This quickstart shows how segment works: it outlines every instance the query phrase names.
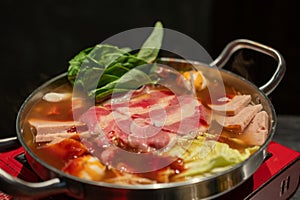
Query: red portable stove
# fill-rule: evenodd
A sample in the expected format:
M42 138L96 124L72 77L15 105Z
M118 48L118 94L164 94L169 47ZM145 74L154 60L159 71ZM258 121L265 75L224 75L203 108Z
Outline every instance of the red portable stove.
M275 142L271 142L268 148L268 155L266 159L263 163L253 175L252 177L247 180L242 184L233 190L218 198L221 199L275 199L287 199L293 196L298 189L300 177L300 153ZM21 147L17 149L0 154L0 167L7 172L24 180L34 182L39 181L39 177L32 171L24 155L24 149ZM0 192L0 200L6 200L14 199L13 197ZM48 199L72 199L63 195L45 198Z

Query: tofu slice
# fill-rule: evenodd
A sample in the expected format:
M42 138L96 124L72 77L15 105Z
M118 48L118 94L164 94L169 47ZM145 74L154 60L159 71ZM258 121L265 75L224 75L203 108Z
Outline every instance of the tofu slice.
M244 130L249 124L256 114L257 113L263 109L261 108L263 108L261 104L256 104L258 105L250 105L241 110L238 114L233 116L229 116L215 115L215 117L216 121L226 129L234 132L239 133L243 132Z
M269 127L269 118L268 114L264 111L260 111L262 112L257 113L246 129L245 128L244 132L239 135L239 138L243 140L246 144L251 145L261 145L266 141L268 133Z
M30 119L28 121L31 126L34 130L35 134L35 141L38 142L50 142L54 140L56 140L60 138L68 138L73 136L79 133L80 132L85 132L81 130L85 130L87 129L85 124L81 122L75 121L52 121L36 119Z
M224 104L219 105L211 104L209 106L212 110L217 112L226 114L227 115L232 116L237 114L250 103L251 99L251 95L236 95L228 102Z

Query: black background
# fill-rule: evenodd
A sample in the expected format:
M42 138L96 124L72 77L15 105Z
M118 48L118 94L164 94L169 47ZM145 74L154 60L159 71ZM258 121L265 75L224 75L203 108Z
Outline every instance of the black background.
M155 0L149 1L132 0L122 1L112 0L108 1L92 0L83 1L67 0L20 1L14 0L1 0L0 5L0 42L1 76L0 81L1 99L0 110L1 114L0 131L0 138L15 134L15 119L19 108L27 96L39 85L50 78L67 70L69 60L81 50L94 45L113 35L129 29L154 25L154 21L161 20L166 28L172 29L188 35L201 44L210 54L213 58L217 57L226 44L235 39L242 38L250 39L272 47L279 51L285 58L287 65L287 70L283 80L270 97L277 113L296 115L300 114L300 106L298 106L298 96L300 89L299 82L299 66L298 61L300 49L299 14L296 1L249 0L245 1L235 0L230 1L202 0L182 1L184 0L160 1ZM258 74L263 72L257 70Z

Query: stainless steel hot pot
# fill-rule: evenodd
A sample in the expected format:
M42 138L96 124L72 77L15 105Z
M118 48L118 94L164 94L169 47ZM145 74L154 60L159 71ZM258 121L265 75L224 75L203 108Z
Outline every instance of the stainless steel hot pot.
M239 39L228 44L220 55L210 66L216 65L221 73L223 80L228 83L247 93L252 95L254 102L262 104L264 108L270 116L270 126L268 138L265 142L250 158L239 164L227 170L208 177L196 178L183 182L145 185L119 185L90 181L71 176L47 164L40 158L35 155L26 144L23 137L21 129L26 114L33 104L38 99L53 88L67 81L66 74L62 74L50 80L35 90L26 100L19 111L16 122L17 132L17 141L24 147L27 159L32 168L44 181L37 183L31 183L13 177L0 168L0 190L8 194L22 197L37 198L64 193L70 196L81 199L145 199L168 199L172 200L179 199L209 199L218 197L235 188L249 178L257 169L262 163L266 157L266 149L274 134L277 122L276 114L272 104L267 96L274 90L281 80L285 72L285 63L283 58L278 51L264 45L249 40ZM275 59L277 66L273 75L263 86L258 87L240 76L226 70L222 69L233 53L241 49L250 49L267 55ZM160 62L177 67L187 67L191 64L196 65L201 65L200 63L169 58L162 58ZM14 138L10 139L1 140L1 144L2 150L11 144L15 142ZM216 69L207 66L202 69L213 74Z

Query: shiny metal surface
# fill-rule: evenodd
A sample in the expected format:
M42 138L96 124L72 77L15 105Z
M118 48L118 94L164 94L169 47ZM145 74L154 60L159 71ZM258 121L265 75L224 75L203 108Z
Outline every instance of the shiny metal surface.
M239 39L231 42L227 45L221 53L210 65L211 66L217 66L218 68L222 68L227 62L233 53L241 49L251 49L255 51L257 51L270 56L275 59L278 63L274 73L267 83L266 83L258 88L264 92L264 93L268 95L275 89L282 79L284 75L286 70L286 66L285 61L283 57L279 52L272 48L267 46L250 40L244 39Z
M68 175L44 162L41 158L37 157L26 144L23 138L21 128L28 111L32 107L36 100L56 86L61 84L67 82L66 74L62 74L49 81L37 89L29 96L20 109L17 119L17 132L19 141L28 153L27 158L33 169L47 181L44 184L48 185L44 188L44 193L37 194L43 196L49 192L49 187L48 182L55 182L55 188L50 187L51 191L56 193L65 192L72 196L85 199L155 199L211 199L219 196L233 189L242 183L252 175L261 164L266 156L266 149L274 134L277 122L275 111L270 101L264 92L263 92L253 84L241 77L230 72L206 66L197 62L166 58L162 58L161 62L170 66L176 66L176 68L189 67L196 65L203 70L204 75L212 76L216 73L221 73L223 80L228 83L235 86L245 92L251 94L255 103L261 103L270 116L270 126L269 135L265 143L261 146L259 150L246 160L227 170L208 177L190 179L190 180L182 182L145 185L119 185L100 182L89 181ZM9 178L4 182L14 187L17 182L18 184L23 181L14 178L11 178L1 170L1 179ZM265 86L268 93L275 89L281 78ZM23 182L24 185L23 189L28 190L23 194L27 194L29 190L33 189L31 183ZM221 64L229 58L223 57L218 57L217 61L213 62L216 64ZM284 72L284 69L276 69L279 71ZM4 192L11 192L9 189ZM230 52L225 54L230 56Z
M37 183L27 182L22 180L18 178L13 177L4 171L5 170L0 169L0 180L1 190L2 190L9 194L13 194L14 196L23 197L44 197L60 193L68 192L67 187L66 189L66 184L63 182L58 178L51 179L46 181Z

